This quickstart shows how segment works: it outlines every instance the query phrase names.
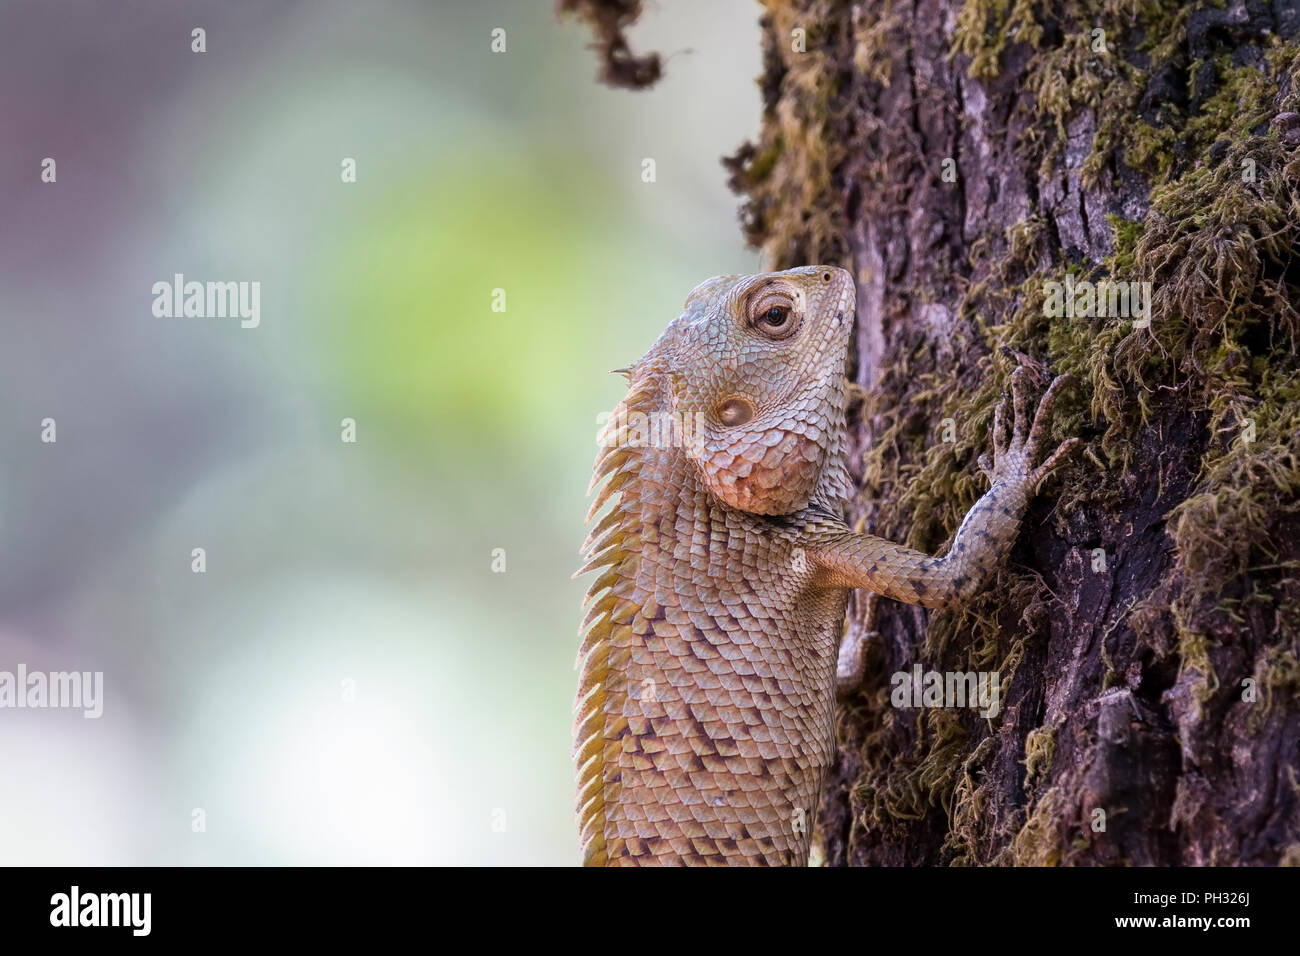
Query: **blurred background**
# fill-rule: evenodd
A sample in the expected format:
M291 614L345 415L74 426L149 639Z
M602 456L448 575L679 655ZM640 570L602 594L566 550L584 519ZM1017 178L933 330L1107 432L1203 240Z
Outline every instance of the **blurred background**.
M103 717L85 720L79 710L0 709L0 864L576 864L569 734L582 581L574 581L598 418L622 397L615 369L641 356L703 277L759 268L758 255L744 249L720 160L758 128L759 10L750 0L657 0L630 35L635 48L666 53L666 79L642 94L601 87L586 25L557 19L549 2L219 2L0 0L0 671L103 671ZM238 318L156 318L152 285L178 273L188 280L261 282L261 326L241 329ZM193 28L205 29L206 53L191 51ZM40 181L44 158L56 160L56 182ZM355 419L356 443L342 442L342 419ZM493 29L505 30L506 53L490 51ZM656 160L656 182L642 182L642 159ZM343 159L356 160L356 183L342 182ZM40 440L45 418L56 421L56 442ZM492 311L493 289L505 289L505 312ZM192 570L193 549L205 549L206 571Z

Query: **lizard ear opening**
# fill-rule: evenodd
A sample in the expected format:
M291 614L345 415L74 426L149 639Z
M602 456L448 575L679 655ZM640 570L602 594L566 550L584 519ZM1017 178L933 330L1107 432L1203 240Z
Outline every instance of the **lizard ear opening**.
M709 491L729 507L756 514L773 515L793 513L807 506L815 490L826 451L820 443L796 431L755 421L708 435L702 447L698 445L688 451Z
M726 427L735 427L746 424L752 419L754 412L753 404L747 399L739 397L732 397L720 403L715 409L714 413L719 422Z

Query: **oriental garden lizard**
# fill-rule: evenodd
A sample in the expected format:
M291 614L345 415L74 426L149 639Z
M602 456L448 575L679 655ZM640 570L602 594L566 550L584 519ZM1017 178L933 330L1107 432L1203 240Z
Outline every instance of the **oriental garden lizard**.
M1028 368L1017 368L993 421L992 453L978 462L992 485L965 517L945 557L933 557L848 528L842 517L851 487L845 464L847 359L856 296L849 272L819 265L754 276L721 276L703 282L646 355L627 370L628 392L602 431L591 489L599 487L587 521L613 500L586 540L584 572L600 571L587 596L574 730L579 836L586 865L722 864L795 865L807 863L814 816L834 750L832 727L837 681L845 687L861 676L861 647L838 648L850 588L933 609L958 606L987 585L1009 553L1034 490L1078 441L1070 438L1036 468L1033 463L1063 377L1052 381L1030 422Z

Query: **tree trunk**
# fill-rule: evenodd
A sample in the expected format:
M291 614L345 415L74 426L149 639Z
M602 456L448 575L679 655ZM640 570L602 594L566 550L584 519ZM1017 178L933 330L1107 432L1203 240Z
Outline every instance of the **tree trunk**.
M1224 8L1211 0L866 0L772 0L765 15L764 127L729 161L749 240L766 251L772 267L841 264L858 278L850 467L859 490L849 516L859 529L940 554L985 485L975 461L989 447L992 410L1019 356L1079 382L1057 411L1053 437L1083 436L1086 449L1041 490L1007 568L992 589L964 611L927 611L881 600L863 686L843 703L837 722L839 757L827 785L816 844L826 864L1300 864L1300 360L1300 0L1257 0ZM969 707L895 707L895 676L919 665L923 672L998 672L1000 712L987 719ZM1140 314L1141 284L1130 303L1083 292L1100 281L1150 283L1149 316ZM864 594L850 604L848 629L866 629ZM566 4L617 9L625 26L634 4Z

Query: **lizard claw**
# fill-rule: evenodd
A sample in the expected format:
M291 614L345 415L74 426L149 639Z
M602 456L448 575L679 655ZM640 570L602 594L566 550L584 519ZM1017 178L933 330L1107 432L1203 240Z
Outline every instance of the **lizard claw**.
M1006 453L1006 424L1005 420L1008 404L1008 400L1005 394L995 410L993 434L994 454L995 461L1001 458Z
M1073 382L1073 376L1066 374L1057 377L1052 381L1040 402L1031 427L1026 446L1026 454L1031 461L1034 457L1046 429L1051 410L1061 392Z
M1031 474L1030 481L1031 488L1036 488L1040 482L1051 474L1082 443L1078 437L1072 437L1061 444L1051 456Z
M1012 375L1011 382L1011 387L1014 409L1014 423L1012 441L1013 446L1022 446L1025 441L1025 424L1027 417L1028 391L1031 374L1027 367L1021 366L1016 368Z

